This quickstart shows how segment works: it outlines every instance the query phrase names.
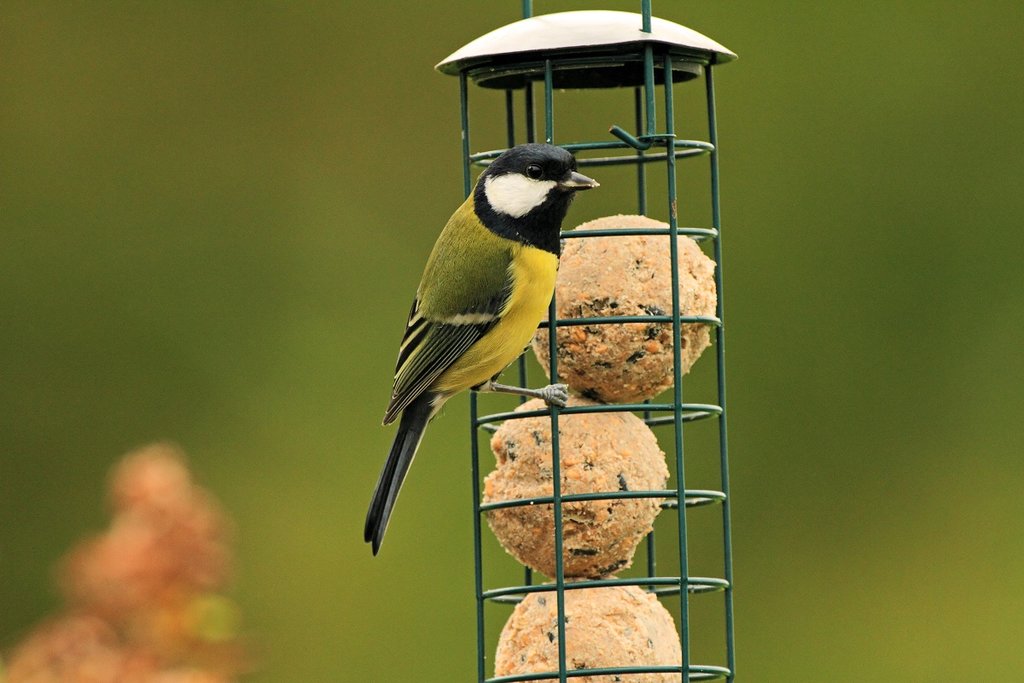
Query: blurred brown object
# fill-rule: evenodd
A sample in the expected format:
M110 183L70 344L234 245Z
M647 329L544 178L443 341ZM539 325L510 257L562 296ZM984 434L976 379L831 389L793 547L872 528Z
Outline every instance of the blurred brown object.
M181 450L166 444L154 444L126 456L112 473L109 487L114 516L108 531L78 543L59 564L60 585L68 603L65 612L38 626L9 654L6 683L230 683L250 667L237 631L238 611L232 601L217 592L226 587L231 571L230 521L211 494L194 483Z

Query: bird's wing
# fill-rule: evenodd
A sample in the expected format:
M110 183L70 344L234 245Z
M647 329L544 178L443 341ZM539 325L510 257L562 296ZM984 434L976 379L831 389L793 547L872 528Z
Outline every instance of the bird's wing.
M383 423L390 423L464 353L497 323L510 297L513 282L510 270L514 254L513 243L488 230L475 215L472 194L449 220L435 244L427 263L407 323L396 366L394 388Z
M395 372L395 381L390 402L385 415L384 424L389 424L413 401L431 386L433 382L497 323L510 294L511 277L508 284L488 300L473 305L460 312L438 319L429 319L421 313L418 299L414 302L400 349Z

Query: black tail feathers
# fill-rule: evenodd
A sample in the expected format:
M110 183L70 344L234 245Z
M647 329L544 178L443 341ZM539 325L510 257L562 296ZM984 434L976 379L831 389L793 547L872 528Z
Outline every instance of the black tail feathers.
M399 492L419 445L428 422L436 412L436 408L433 404L436 396L428 392L418 398L404 410L388 457L379 477L367 514L364 530L364 540L372 544L373 555L377 555Z

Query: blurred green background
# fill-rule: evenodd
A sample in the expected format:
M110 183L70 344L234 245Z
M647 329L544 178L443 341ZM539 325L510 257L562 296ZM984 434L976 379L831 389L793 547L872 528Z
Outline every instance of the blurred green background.
M58 603L49 568L75 539L106 524L102 495L107 469L123 452L155 439L173 439L187 450L200 479L221 498L237 519L238 575L234 592L264 662L254 681L457 681L475 675L475 644L466 398L454 400L428 433L379 558L360 539L365 507L393 430L379 427L404 317L429 247L460 196L457 80L432 72L434 64L470 39L518 17L520 2L116 3L3 2L0 14L0 645L9 646ZM707 33L741 55L717 71L722 158L739 680L755 681L1024 680L1023 358L1024 6L1021 2L660 2L654 13ZM630 123L630 92L611 92L573 121L587 135ZM624 175L606 174L603 190L578 201L569 220L632 209ZM475 149L500 147L499 94L475 91ZM596 6L637 11L639 2L539 2L537 13ZM694 563L716 552L714 524L695 536ZM695 658L719 664L715 637L697 634ZM714 487L713 469L695 465L694 485ZM701 209L683 207L684 222L707 220ZM488 566L511 565L493 545ZM487 617L495 634L505 611Z

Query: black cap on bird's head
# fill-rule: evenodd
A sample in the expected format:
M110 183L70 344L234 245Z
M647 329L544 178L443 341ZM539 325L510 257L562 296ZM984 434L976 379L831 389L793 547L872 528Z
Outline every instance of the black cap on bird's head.
M578 172L576 160L566 149L547 144L531 143L511 148L495 159L479 178L474 193L474 209L484 225L499 235L559 254L559 231L569 205L576 191L598 187L598 182Z
M485 179L503 175L519 174L531 180L543 182L553 182L557 188L563 191L572 191L597 187L597 182L577 172L577 162L573 155L563 148L543 143L530 143L516 146L503 153L492 162L481 178Z

